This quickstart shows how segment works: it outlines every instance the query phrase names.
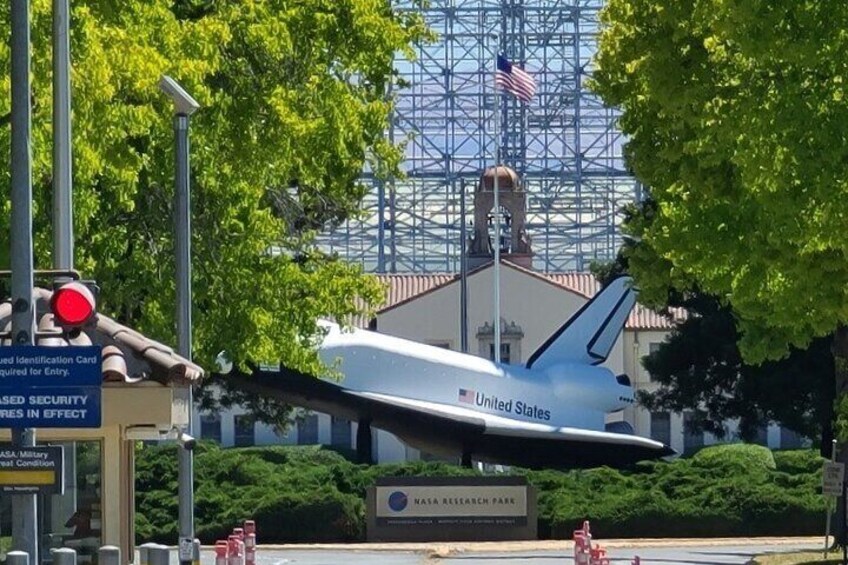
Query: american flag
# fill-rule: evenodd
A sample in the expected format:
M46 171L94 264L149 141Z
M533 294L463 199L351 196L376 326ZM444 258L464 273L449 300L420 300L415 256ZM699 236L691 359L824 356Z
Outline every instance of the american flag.
M524 101L529 102L535 94L536 89L536 85L535 81L531 75L516 65L512 64L503 55L498 55L497 60L497 69L495 79L496 86L506 91Z
M473 404L475 399L475 391L467 389L460 388L459 393L458 400L461 402Z

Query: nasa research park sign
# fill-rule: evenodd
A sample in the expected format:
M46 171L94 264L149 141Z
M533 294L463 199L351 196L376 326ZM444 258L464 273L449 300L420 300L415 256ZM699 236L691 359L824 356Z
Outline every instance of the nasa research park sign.
M537 539L536 492L523 477L385 477L377 479L376 485L368 489L366 501L367 509L367 541L483 541Z
M57 347L35 346L0 347L0 428L96 428L101 426L101 401L102 367L100 346L79 346Z

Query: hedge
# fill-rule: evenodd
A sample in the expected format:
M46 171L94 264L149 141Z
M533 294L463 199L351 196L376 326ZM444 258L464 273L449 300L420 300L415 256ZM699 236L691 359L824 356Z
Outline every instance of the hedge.
M653 537L688 537L821 534L825 503L820 493L822 459L812 450L773 452L761 446L735 444L705 448L689 458L666 462L646 462L624 471L607 468L573 471L511 469L510 473L524 476L538 489L540 537L569 538L585 519L591 520L594 533L602 538ZM446 463L419 462L368 466L355 464L341 454L318 446L302 447L283 446L222 449L215 444L201 443L195 451L195 518L198 537L206 544L226 535L234 525L249 517L256 519L262 542L352 542L365 540L365 489L381 476L469 476L479 472ZM177 535L177 460L176 445L144 446L137 452L137 541L173 542Z

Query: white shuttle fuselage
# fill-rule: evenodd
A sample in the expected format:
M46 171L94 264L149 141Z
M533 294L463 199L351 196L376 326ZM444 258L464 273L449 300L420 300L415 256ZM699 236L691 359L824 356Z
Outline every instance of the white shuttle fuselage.
M320 348L321 359L331 367L336 362L343 375L340 385L347 389L445 405L532 423L558 427L569 427L604 430L606 414L628 407L634 402L632 388L619 382L608 368L564 361L541 370L535 370L516 365L498 364L486 359L387 335L362 330L342 331L336 324L324 324L327 334Z
M498 364L486 359L365 330L343 331L333 323L321 323L326 333L318 351L322 359L334 372L320 379L282 368L277 372L258 372L239 384L259 394L278 397L291 403L358 421L357 450L364 461L371 461L371 425L391 432L409 444L432 453L460 456L465 464L473 459L532 467L589 467L599 465L627 465L646 458L664 457L674 452L659 442L606 428L606 416L633 404L633 392L626 376L617 376L600 364L607 358L636 300L629 278L616 279L595 296L530 356L525 366Z

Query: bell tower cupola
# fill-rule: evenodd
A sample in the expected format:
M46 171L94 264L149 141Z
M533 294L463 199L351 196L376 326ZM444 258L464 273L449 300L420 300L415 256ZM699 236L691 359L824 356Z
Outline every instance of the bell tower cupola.
M502 258L527 268L532 268L532 252L529 238L525 229L526 215L526 194L515 171L505 166L487 168L482 175L475 191L474 204L474 233L468 248L468 264L471 269L493 260L494 254L494 221L500 221L500 254ZM494 210L494 187L496 174L498 187L499 210Z

